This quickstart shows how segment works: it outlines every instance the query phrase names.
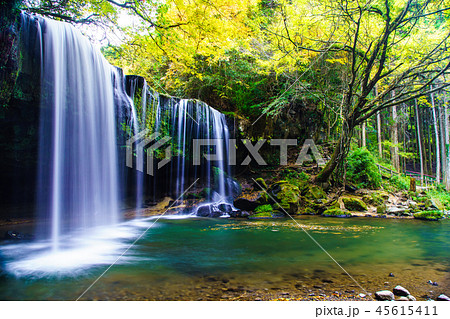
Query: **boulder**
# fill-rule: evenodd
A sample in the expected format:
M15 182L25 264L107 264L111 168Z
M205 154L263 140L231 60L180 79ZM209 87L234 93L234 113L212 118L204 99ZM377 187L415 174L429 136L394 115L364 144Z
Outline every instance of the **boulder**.
M399 285L397 285L393 290L394 295L398 296L402 296L406 297L411 294L409 292L406 288L405 288Z
M409 208L404 206L391 206L387 208L387 214L392 214L398 216L402 215L406 213L409 213Z
M387 210L387 208L386 204L382 204L378 206L377 205L376 210L377 214L386 214Z
M257 208L260 204L256 201L252 201L245 198L236 198L238 199L234 200L233 205L238 209L248 211L252 211Z
M220 204L219 206L218 204L218 208L221 212L225 213L230 214L232 210L232 206L228 204Z
M436 209L442 211L445 209L444 205L436 198L431 198L430 200L430 204L429 208L434 209L432 210Z
M209 205L199 206L196 215L202 217L209 217L211 212L211 206Z
M323 189L321 187L314 185L310 187L309 188L309 189L305 196L307 199L314 200L323 199L327 199L327 196Z
M377 291L375 294L375 296L376 300L381 301L391 301L395 299L394 295L391 291L385 290L381 290L383 291Z
M204 205L199 207L198 207L196 215L200 217L207 217L216 218L222 216L223 213L219 210L217 206L213 205Z
M367 211L367 205L361 200L357 198L351 197L343 197L342 200L346 209L350 211L361 211L359 212Z
M444 294L442 294L438 296L436 300L437 301L450 301L450 297L449 297Z
M265 190L268 188L266 183L264 179L262 178L256 178L253 186L255 189L256 190L261 190L261 188Z
M289 183L285 181L281 181L274 184L270 187L269 192L276 200L278 204L274 205L279 205L286 211L291 214L297 213L299 205L300 191L298 187Z
M326 217L337 217L342 218L351 217L351 214L342 210L338 208L332 208L324 211L322 215Z

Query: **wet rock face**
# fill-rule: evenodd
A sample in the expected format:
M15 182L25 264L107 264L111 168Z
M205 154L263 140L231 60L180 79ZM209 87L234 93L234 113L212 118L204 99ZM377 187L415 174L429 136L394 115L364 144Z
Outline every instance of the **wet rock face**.
M39 45L37 45L36 28L33 24L24 24L17 8L19 4L6 2L7 8L3 8L0 17L0 181L0 197L3 205L12 205L33 204L36 190L35 180L38 156L38 140L40 109L40 58ZM13 213L8 213L4 210L0 210L0 217L10 218L24 217L23 213L19 214ZM32 211L28 210L27 217L31 217Z
M256 209L260 204L258 202L249 200L244 198L238 198L234 201L233 205L238 209L246 211L252 211Z

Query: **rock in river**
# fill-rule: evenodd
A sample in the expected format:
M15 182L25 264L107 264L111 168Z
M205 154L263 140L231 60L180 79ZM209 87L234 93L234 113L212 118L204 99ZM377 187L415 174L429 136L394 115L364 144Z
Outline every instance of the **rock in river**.
M375 296L376 300L383 301L390 301L395 299L394 295L391 291L385 290L381 290L383 291L377 291L375 294Z
M234 201L233 205L238 209L246 211L252 211L257 208L260 204L256 202L243 198L239 198Z
M443 294L442 294L438 296L436 300L439 301L450 301L450 297L447 296Z
M394 295L398 296L402 296L406 297L411 294L409 292L406 288L405 288L399 285L397 285L393 290Z

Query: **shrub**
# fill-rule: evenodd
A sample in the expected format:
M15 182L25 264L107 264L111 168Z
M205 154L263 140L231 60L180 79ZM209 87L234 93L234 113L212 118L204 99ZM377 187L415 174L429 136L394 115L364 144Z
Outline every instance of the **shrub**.
M349 154L347 158L347 179L351 182L355 184L359 187L364 187L374 189L378 189L381 185L381 176L380 174L374 158L370 152L365 148L358 148Z
M407 177L403 175L393 175L389 180L390 184L399 190L408 190L410 185L410 182L409 177Z

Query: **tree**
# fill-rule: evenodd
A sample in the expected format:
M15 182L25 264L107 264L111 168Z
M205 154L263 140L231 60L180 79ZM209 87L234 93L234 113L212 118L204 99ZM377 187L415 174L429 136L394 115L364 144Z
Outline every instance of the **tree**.
M450 8L441 1L407 1L400 7L396 7L388 0L375 6L370 2L364 3L345 1L331 4L333 16L343 20L347 34L346 41L314 40L322 45L319 50L312 48L304 49L320 51L331 50L345 53L348 60L347 85L341 104L342 122L341 135L329 162L316 177L316 181L321 182L328 180L337 167L341 167L348 152L355 127L381 110L390 107L404 103L417 97L438 91L450 84L444 83L437 85L430 90L427 89L432 82L447 71L449 67L449 56L446 50L449 34L445 29L446 22L437 23ZM370 98L370 94L378 83L380 91L376 97ZM297 48L304 46L285 35ZM425 33L419 28L424 25L433 30ZM389 97L392 91L396 91L395 98ZM338 32L340 28L336 26L333 31ZM430 39L428 32L434 32ZM371 33L366 29L369 24ZM408 49L402 53L407 45ZM415 53L408 56L404 54ZM426 37L426 45L423 44Z

